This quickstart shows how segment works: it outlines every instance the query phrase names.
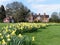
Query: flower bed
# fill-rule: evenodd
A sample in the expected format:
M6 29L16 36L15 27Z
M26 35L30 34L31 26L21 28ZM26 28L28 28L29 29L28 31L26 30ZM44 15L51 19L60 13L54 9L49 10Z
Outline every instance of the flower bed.
M5 30L10 33L14 30L18 36L19 32L20 34L28 32L32 32L37 31L37 29L43 28L44 30L47 26L47 24L39 23L19 23L17 24L16 24L12 25L14 24L7 26L2 29Z
M20 23L16 24L12 24L2 28L2 30L0 30L0 45L33 45L34 41L35 41L34 37L30 37L23 35L21 35L21 34L29 32L30 33L31 32L38 31L36 30L41 28L45 29L48 25L49 24L39 23Z
M27 35L20 35L22 34L16 35L14 30L12 33L11 33L4 31L3 30L0 34L0 45L33 45L34 39L34 38L26 36Z

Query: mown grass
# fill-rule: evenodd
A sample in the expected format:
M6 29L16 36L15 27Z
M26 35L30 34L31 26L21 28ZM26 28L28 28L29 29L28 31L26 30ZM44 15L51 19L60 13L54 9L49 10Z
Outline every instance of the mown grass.
M60 45L60 25L52 25L54 26L49 26L45 29L38 29L38 31L36 32L30 33L26 33L23 35L28 35L29 37L33 37L34 36L35 37L35 41L36 45ZM3 27L7 25L11 25L8 23L9 24L6 23L2 24L4 23L0 23L0 31L2 28Z
M50 26L45 29L38 29L38 32L30 33L26 33L26 35L30 36L34 36L35 37L35 41L36 45L60 45L60 26L57 26L53 25L55 26Z

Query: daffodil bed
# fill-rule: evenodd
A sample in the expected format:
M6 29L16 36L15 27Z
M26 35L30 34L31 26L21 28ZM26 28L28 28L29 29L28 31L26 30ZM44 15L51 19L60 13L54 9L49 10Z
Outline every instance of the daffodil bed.
M17 24L11 24L4 27L3 28L2 30L6 30L5 31L10 33L15 32L16 35L21 34L28 32L31 33L29 32L33 32L37 31L37 29L41 28L45 28L50 24L38 23L19 23Z
M28 36L33 33L37 33L39 29L40 30L45 29L49 26L52 25L56 25L54 24L42 23L16 23L14 24L10 24L3 26L2 25L2 30L0 30L0 45L35 45L35 37L34 36L36 35L34 35L30 37L31 36ZM25 36L25 34L26 34L26 35ZM29 34L29 35L28 35L28 34Z

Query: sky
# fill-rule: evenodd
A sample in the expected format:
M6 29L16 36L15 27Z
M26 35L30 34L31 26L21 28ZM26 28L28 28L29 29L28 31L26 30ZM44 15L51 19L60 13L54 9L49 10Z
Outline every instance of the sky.
M38 13L42 14L47 13L45 14L51 15L53 11L54 12L60 12L60 0L0 0L0 5L4 4L2 5L6 6L6 4L11 3L15 1L21 2L26 6L33 12L38 14Z

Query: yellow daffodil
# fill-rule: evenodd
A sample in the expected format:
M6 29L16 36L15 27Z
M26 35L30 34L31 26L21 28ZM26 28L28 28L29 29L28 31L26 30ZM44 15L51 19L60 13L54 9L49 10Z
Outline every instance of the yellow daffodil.
M8 32L8 29L6 29L6 32Z
M9 38L11 36L9 34L5 37Z
M23 37L20 33L18 36L19 37Z
M0 37L2 35L0 32Z
M15 32L17 31L12 31L11 35L15 35Z
M35 41L35 37L33 35L32 40L33 41Z
M4 39L2 41L2 45L6 45L6 43Z
M3 39L3 36L0 37L1 38Z
M8 38L7 37L7 41L10 41L12 39Z

